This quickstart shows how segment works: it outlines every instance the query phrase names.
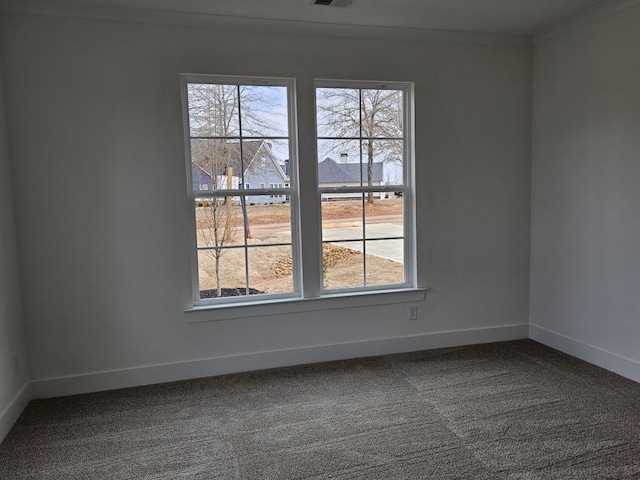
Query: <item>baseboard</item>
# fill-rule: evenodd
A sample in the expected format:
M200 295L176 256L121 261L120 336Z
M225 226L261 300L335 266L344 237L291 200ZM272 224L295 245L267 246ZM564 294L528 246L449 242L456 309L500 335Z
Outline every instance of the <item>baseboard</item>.
M529 328L529 338L550 347L615 373L632 380L640 383L640 362L620 356L616 354L591 345L536 325L531 324Z
M0 442L2 442L20 416L31 399L31 385L27 382L18 393L14 397L9 404L0 414Z
M31 383L33 398L47 398L176 381L248 371L330 361L424 350L436 348L506 341L528 338L528 324L514 325L452 331L410 336L370 340L337 344L279 350L220 357L191 361L92 373L81 375L36 380Z

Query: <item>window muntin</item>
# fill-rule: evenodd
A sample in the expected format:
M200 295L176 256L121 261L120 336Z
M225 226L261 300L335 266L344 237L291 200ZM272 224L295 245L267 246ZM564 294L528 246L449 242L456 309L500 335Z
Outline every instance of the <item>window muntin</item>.
M189 190L193 205L194 256L193 261L195 304L235 302L251 299L296 296L300 290L299 281L297 218L295 214L295 153L293 131L295 113L293 109L293 81L285 79L243 78L191 75L182 77L184 110L188 160ZM289 161L285 174L284 159ZM250 185L261 185L257 190Z
M343 291L410 286L413 282L412 236L410 177L411 141L406 126L410 120L409 84L378 85L366 82L317 81L316 86L316 121L318 164L318 190L321 202L322 244L323 248L322 289L325 294Z
M316 135L319 211L305 195L305 205L298 207L296 146L293 80L186 75L182 77L190 197L192 202L194 247L194 305L232 303L305 295L312 297L348 292L385 290L415 286L415 269L412 175L412 85L395 83L383 86L368 82L316 81ZM306 245L318 253L305 253L305 266L321 275L318 285L314 280L303 291L299 215L300 210L321 224L321 238ZM320 174L321 162L330 156L338 164L348 164L349 175L340 181L323 182ZM322 107L322 92L347 95L341 111ZM388 110L377 119L366 118L376 106L376 98L383 99ZM261 165L274 163L276 176L260 175ZM227 109L217 110L210 97L219 95ZM254 110L262 97L275 108ZM336 214L335 206L349 206ZM340 131L330 128L331 123L340 127ZM218 287L225 289L218 298ZM368 160L375 158L371 169Z

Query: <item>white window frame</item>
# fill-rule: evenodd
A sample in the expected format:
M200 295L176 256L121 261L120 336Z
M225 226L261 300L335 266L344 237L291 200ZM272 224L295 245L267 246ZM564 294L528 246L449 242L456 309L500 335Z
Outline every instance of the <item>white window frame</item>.
M414 150L415 122L414 107L414 82L392 82L316 79L314 83L315 129L316 143L319 139L317 122L318 114L316 89L323 88L368 89L380 89L399 90L403 91L403 142L404 152L403 185L389 185L350 187L346 186L334 187L321 187L317 184L318 203L322 205L322 195L329 193L359 193L364 194L369 192L380 193L387 192L391 193L401 191L403 199L404 276L404 282L399 284L391 284L331 289L323 288L322 268L320 268L320 296L328 296L346 294L350 293L355 294L367 292L385 291L416 288L417 281L415 215L415 186L414 177L415 165ZM322 218L321 212L318 219L320 236L320 250L317 255L321 266L323 259ZM366 242L363 237L364 250L363 257L366 261ZM320 159L316 158L316 166ZM362 266L366 268L366 263Z
M298 175L297 117L295 96L296 92L296 83L294 78L191 74L180 74L183 117L183 124L185 143L187 182L189 206L193 307L213 305L240 305L250 303L288 299L299 299L301 295L302 264ZM243 189L239 187L233 190L193 190L191 151L191 136L187 87L192 83L207 84L268 86L287 87L288 123L288 135L291 182L287 188L278 189L266 188L261 184L259 189ZM196 232L196 212L194 207L197 198L210 196L215 197L229 197L267 195L277 195L286 195L290 198L291 220L291 241L293 272L293 288L291 292L281 293L245 295L206 299L200 298L197 237ZM240 130L238 139L251 139L254 137L243 137ZM247 279L249 265L245 265Z
M315 217L309 219L313 223L317 222L320 237L309 248L316 251L306 252L305 257L310 271L319 274L318 285L303 285L303 257L302 246L299 163L298 158L298 132L296 98L296 81L292 78L182 74L180 78L182 98L190 229L193 305L191 311L219 307L242 307L251 310L254 305L267 305L273 303L280 312L282 302L290 302L294 311L308 311L298 302L311 303L324 299L345 303L349 297L361 304L385 304L388 300L373 301L369 295L378 294L406 295L406 291L420 292L417 282L415 217L414 86L412 82L389 82L318 79L314 81L313 104L316 107L316 88L384 88L402 90L404 94L404 162L402 186L321 187L316 183L317 192L305 198L305 215ZM259 184L260 188L248 189L242 188L250 185L238 185L238 189L213 191L193 190L187 83L233 84L271 86L284 86L288 88L288 132L290 171L290 181L277 188L265 188L265 184ZM291 242L293 266L293 291L280 294L263 294L205 299L201 299L198 272L198 250L197 245L195 199L204 196L236 196L240 193L245 197L260 195L282 197L290 201L292 238ZM336 289L324 289L322 275L322 229L321 202L322 194L344 191L359 193L403 191L404 283ZM313 125L304 125L304 131L316 133L313 142L317 142L317 108L315 108ZM317 157L314 162L306 163L305 168L317 168ZM308 278L310 284L316 281L315 273ZM260 310L257 314L265 314L269 310ZM318 202L312 206L312 199Z

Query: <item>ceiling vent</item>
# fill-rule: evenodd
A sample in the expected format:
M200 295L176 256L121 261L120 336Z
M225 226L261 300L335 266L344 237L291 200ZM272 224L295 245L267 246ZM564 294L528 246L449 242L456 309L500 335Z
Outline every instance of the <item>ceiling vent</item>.
M347 8L351 6L353 2L353 0L314 0L311 2L315 5L329 6L334 7Z

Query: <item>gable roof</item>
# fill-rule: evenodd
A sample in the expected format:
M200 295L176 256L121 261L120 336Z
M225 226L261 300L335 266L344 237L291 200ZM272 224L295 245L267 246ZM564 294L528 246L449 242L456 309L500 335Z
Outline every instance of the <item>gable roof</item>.
M250 162L244 164L245 168L244 174L246 176L250 174L255 174L259 175L265 171L265 167L268 168L268 164L270 161L272 167L277 171L280 176L285 182L289 180L289 176L286 174L272 150L271 145L267 140L253 142L256 143L261 143ZM248 142L243 142L243 155L244 153L244 144Z
M191 168L192 174L192 178L195 182L197 178L199 183L209 183L211 176L202 166L198 165L192 163Z
M366 183L367 177L367 164L351 163L339 163L328 157L318 164L318 183L324 184L331 183L341 184L354 183L359 183L361 179ZM383 178L383 162L373 162L372 181L377 182L382 182Z
M284 180L288 182L288 177L280 165L267 140L260 140L242 141L242 149L239 142L231 142L220 140L213 140L201 139L192 143L191 152L192 163L205 172L208 176L214 175L226 175L226 167L231 167L236 177L243 167L245 176L251 170L259 168L258 164L264 166L264 161L270 161ZM240 150L242 150L242 163L240 159Z

